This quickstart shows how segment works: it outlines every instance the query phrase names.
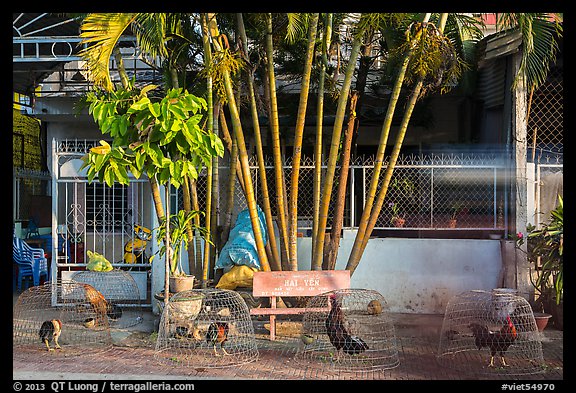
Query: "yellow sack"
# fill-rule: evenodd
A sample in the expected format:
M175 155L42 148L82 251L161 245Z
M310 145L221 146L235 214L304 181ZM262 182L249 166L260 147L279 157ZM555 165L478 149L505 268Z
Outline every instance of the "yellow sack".
M89 259L89 262L86 268L88 270L94 271L107 272L113 270L112 264L102 255L98 253L87 250L87 255Z
M259 269L243 265L235 265L227 272L223 274L215 288L232 290L238 287L252 287L253 279L253 274Z

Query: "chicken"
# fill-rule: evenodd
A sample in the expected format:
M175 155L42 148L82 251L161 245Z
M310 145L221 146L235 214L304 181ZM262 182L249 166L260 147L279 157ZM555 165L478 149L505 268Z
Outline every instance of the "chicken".
M351 355L359 354L370 348L367 344L360 338L351 334L349 330L348 325L343 312L335 294L330 295L331 308L325 322L327 334L332 345L336 348L338 352L341 350L345 353Z
M118 320L122 317L123 311L121 307L119 305L111 303L108 303L107 310L107 315L110 319L114 320Z
M216 350L216 346L219 342L221 350L227 355L231 355L224 349L224 344L228 339L229 327L228 323L224 322L212 322L209 326L206 335L206 341L214 346L213 347L215 356L220 356Z
M490 349L491 355L489 367L494 367L494 357L496 354L500 355L503 366L508 366L505 360L504 355L510 346L514 343L517 338L517 331L509 315L506 315L506 323L500 330L495 332L488 329L488 327L476 323L472 323L468 325L472 332L475 339L475 345L479 350L484 347L488 347Z
M54 351L54 349L50 347L49 343L54 341L56 349L61 349L58 340L61 334L62 330L62 322L56 318L52 320L47 320L43 322L39 331L39 336L40 340L44 343L49 351Z
M82 284L85 290L85 296L97 318L96 325L100 325L104 322L99 320L101 316L106 315L109 309L108 303L103 295L96 289L92 286L88 284Z
M106 300L102 293L89 284L82 284L85 290L85 294L87 301L91 304L92 309L99 320L100 316L107 315L110 319L115 320L121 318L123 312L121 307ZM99 321L98 325L102 324L104 321Z

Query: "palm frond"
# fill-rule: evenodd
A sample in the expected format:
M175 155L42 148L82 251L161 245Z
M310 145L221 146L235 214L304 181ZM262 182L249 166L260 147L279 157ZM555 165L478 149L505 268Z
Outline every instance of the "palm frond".
M81 26L80 38L82 38L81 44L87 44L87 47L81 50L79 54L86 63L87 67L90 71L88 77L96 87L100 87L108 91L113 90L113 86L110 75L109 64L110 58L120 38L128 28L134 20L137 14L131 13L92 13L85 17Z
M308 25L309 14L301 13L288 13L286 14L288 21L287 25L286 40L290 43L294 43L297 39L305 37Z
M131 26L131 29L138 39L138 43L141 49L149 54L153 57L167 55L166 43L168 32L171 32L177 29L177 24L168 20L174 18L169 18L168 14L162 13L141 13L136 16ZM169 21L172 24L168 25Z
M522 33L523 47L523 51L522 58L518 73L513 83L513 88L516 88L522 76L526 79L527 86L536 89L546 80L551 64L555 62L557 53L559 49L556 38L562 36L563 30L560 17L554 14L544 13L505 13L500 15L497 23L500 27L513 29L517 29Z

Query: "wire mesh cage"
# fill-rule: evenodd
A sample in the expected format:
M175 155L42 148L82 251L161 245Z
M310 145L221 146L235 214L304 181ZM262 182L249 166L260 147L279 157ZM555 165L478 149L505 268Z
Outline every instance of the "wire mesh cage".
M250 317L248 308L242 297L236 291L221 289L193 289L174 294L162 312L156 344L155 357L162 364L211 368L218 368L244 365L257 360L259 355L255 338L253 323Z
M74 281L88 284L95 288L103 295L107 302L108 316L109 323L111 328L126 328L137 324L143 321L143 316L139 288L136 282L130 273L126 271L118 269L114 269L107 272L92 271L88 270L75 272L71 278Z
M359 370L390 369L399 365L397 342L394 325L388 310L388 306L383 296L378 291L367 289L341 289L324 293L310 298L306 306L306 310L303 317L302 336L302 344L298 349L295 356L296 360L321 362L337 370Z
M13 347L15 352L30 351L41 353L55 353L62 356L87 355L100 352L112 348L112 340L105 306L102 302L103 297L99 292L89 285L68 280L58 280L29 288L20 294L13 310Z
M514 289L498 288L491 291L475 290L464 292L450 299L447 304L442 327L437 358L438 362L447 367L480 374L503 375L515 375L532 374L545 371L540 333L537 328L532 309L527 300L517 294Z

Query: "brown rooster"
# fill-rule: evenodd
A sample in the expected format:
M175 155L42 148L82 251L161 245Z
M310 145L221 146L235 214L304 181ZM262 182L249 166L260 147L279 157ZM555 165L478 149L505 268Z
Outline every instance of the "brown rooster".
M475 339L475 345L479 350L484 347L488 347L490 349L491 355L489 367L494 367L494 356L499 353L503 366L508 366L505 360L504 355L510 346L514 343L517 338L517 331L509 315L506 318L506 323L500 330L495 332L488 329L488 327L476 323L472 323L468 325L472 332Z
M107 315L110 310L110 306L105 298L102 293L89 284L82 284L85 290L85 296L91 307L96 316L95 325L101 326L107 322L103 320L103 316Z

